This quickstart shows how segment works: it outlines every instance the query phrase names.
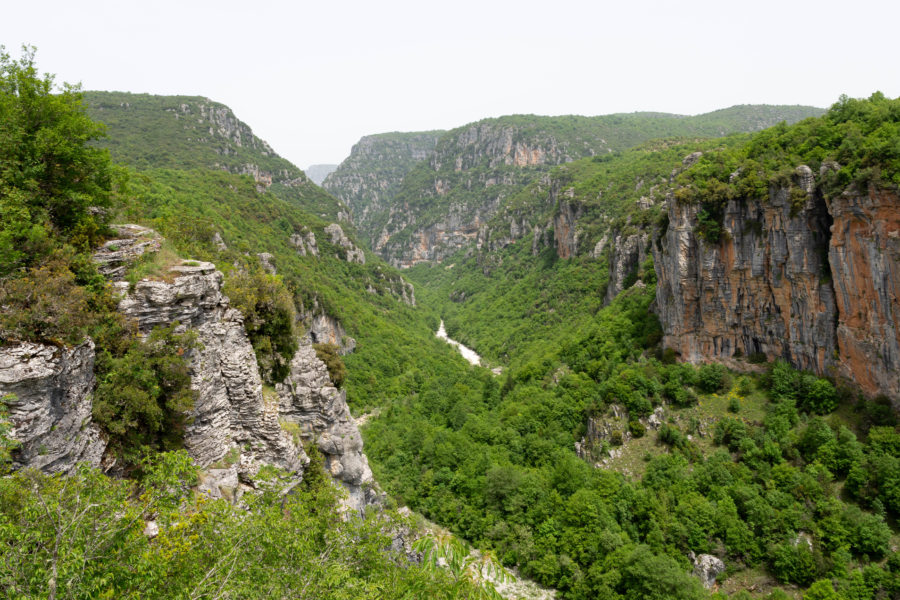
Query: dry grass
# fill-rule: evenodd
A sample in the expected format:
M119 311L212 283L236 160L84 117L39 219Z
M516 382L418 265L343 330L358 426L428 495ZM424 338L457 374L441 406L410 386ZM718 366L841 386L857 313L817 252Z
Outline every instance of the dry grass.
M171 271L172 267L179 266L185 262L178 254L170 243L164 240L159 251L145 253L129 268L125 278L132 287L139 281L145 279L172 283L178 274Z

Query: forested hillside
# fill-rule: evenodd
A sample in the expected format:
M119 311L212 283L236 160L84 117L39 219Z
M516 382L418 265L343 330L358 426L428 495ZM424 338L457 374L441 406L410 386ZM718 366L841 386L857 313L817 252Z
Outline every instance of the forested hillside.
M358 160L358 148L325 184L329 190L354 208L354 220L375 250L395 265L407 266L429 260L441 260L479 237L479 231L507 199L529 183L538 180L555 165L590 156L600 156L626 149L651 139L665 137L713 137L741 131L755 131L787 119L790 123L822 112L814 107L741 106L694 117L656 113L616 114L596 117L515 115L479 121L442 134L431 151L412 166L385 175L379 170L394 162L388 138L368 137L361 141L379 161ZM385 181L381 186L359 185L372 176Z
M895 273L900 100L841 100L822 117L714 139L733 130L751 131L818 112L801 107L737 107L700 116L503 117L446 132L373 136L353 150L357 172L341 167L328 180L357 186L353 200L338 201L277 155L226 108L207 99L119 94L55 89L27 55L17 62L4 55L0 64L0 388L37 376L29 369L40 356L65 364L52 385L86 388L87 412L65 422L81 441L87 423L107 450L65 475L41 461L60 449L35 446L32 469L6 470L23 462L20 437L49 424L52 410L23 419L18 397L3 396L0 415L0 590L9 597L496 598L468 565L484 563L444 545L445 569L425 544L410 548L407 524L392 508L406 506L566 599L828 598L850 600L900 599L900 429L891 396L872 393L854 373L802 364L805 325L791 322L808 293L832 289L836 318L824 318L848 363L871 365L875 392L893 361L891 318L897 309ZM246 340L246 352L218 369L259 388L234 400L253 435L198 470L185 446L186 431L217 424L192 422L198 390L196 357L225 354L234 337ZM359 421L381 497L359 518L341 511L333 480L345 466L327 458L357 440L329 433L313 440L281 411L285 394L311 405L315 376L324 380L333 401L304 418L322 422L343 396ZM125 318L120 301L143 290L150 299L130 315L162 307L180 316L191 299L171 291L208 281L218 296L197 301L219 321L151 328ZM95 252L120 253L114 223L138 223L141 244L160 247L128 262L112 285L100 271ZM451 336L478 350L488 366L472 366L434 334L442 318ZM307 334L333 337L308 352L322 366L299 373L298 347ZM855 285L840 265L881 269L877 285ZM72 409L74 394L64 388L58 395L59 414ZM684 315L717 314L725 317L696 326ZM361 240L367 240L407 271L389 266ZM755 263L729 270L742 257L747 248ZM271 462L238 471L263 454ZM691 265L715 266L693 278ZM837 225L824 245L822 225ZM304 463L292 473L278 464Z

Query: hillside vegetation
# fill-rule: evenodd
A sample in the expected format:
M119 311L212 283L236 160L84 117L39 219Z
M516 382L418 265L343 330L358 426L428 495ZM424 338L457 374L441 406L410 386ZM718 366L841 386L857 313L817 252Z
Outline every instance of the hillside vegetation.
M104 358L97 365L104 400L130 381L138 416L111 411L106 429L119 437L132 479L114 480L87 469L68 478L22 472L0 479L0 587L9 597L146 597L475 598L488 594L455 571L423 568L390 551L389 531L379 517L342 520L316 455L302 485L289 495L278 487L278 472L240 507L191 494L196 474L178 447L177 429L151 428L185 412L182 351L191 341L170 339L163 356L142 351L128 324L117 320L108 287L87 257L112 220L136 221L160 231L174 253L216 263L226 274L226 291L247 317L244 323L268 382L276 380L307 315L322 312L338 319L359 344L345 361L347 397L356 415L371 413L364 436L374 472L394 503L408 505L568 599L828 598L870 600L900 597L897 520L900 515L900 435L890 403L868 400L845 383L746 357L747 374L737 375L718 365L680 365L659 345L662 330L651 309L657 273L646 260L625 278L624 290L607 304L602 293L610 283L609 250L592 252L604 234L631 235L666 227L658 205L674 184L702 191L705 171L717 156L756 157L754 143L774 148L765 160L792 162L795 144L831 148L820 135L860 135L841 163L891 186L897 138L894 100L841 101L824 117L756 134L709 141L734 114L707 116L706 122L668 116L613 115L593 127L579 118L556 118L552 143L528 116L485 122L524 132L514 141L556 147L561 160L517 168L452 154L461 129L442 138L434 155L403 178L409 206L428 216L442 206L412 193L416 185L434 185L429 168L451 177L448 197L466 206L468 178L512 177L489 187L504 194L488 224L494 244L404 272L417 283L418 307L399 298L400 273L369 253L364 263L348 261L347 249L325 232L343 207L236 125L226 137L183 118L217 106L203 99L131 98L110 100L102 111L119 121L103 143L75 88L53 94L52 80L38 77L30 55L15 63L3 54L0 90L0 203L0 250L12 265L0 274L0 340L75 344L90 335ZM513 219L542 227L571 208L578 216L583 244L564 259L559 249L576 241L550 228L533 235L504 235ZM505 369L501 376L468 364L433 333L443 316L450 332ZM692 572L690 553L719 555L726 563L719 590L705 590ZM667 133L659 123L677 124L688 138L630 146ZM145 117L174 139L141 138ZM12 450L0 409L0 466ZM766 120L765 110L752 110L741 126L754 129ZM600 139L614 151L591 157L586 145ZM604 434L603 424L624 418L627 432ZM317 255L297 247L309 232L317 239ZM139 529L151 516L161 525L157 536ZM135 265L132 279L157 267L149 261ZM268 252L277 274L268 273L259 255ZM705 161L683 161L700 149ZM456 159L473 163L457 173ZM601 467L614 451L620 461Z

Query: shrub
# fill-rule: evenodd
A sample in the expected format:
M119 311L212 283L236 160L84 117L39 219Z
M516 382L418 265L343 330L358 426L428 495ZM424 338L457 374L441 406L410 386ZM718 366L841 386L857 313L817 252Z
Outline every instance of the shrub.
M629 420L628 427L630 432L632 436L636 438L640 438L645 435L646 429L644 425L640 421L636 419Z
M111 448L129 463L134 463L146 449L171 450L181 448L187 414L193 407L194 393L190 386L191 380L187 358L191 350L198 347L195 332L176 334L177 322L168 328L155 328L144 342L134 336L122 355L114 356L108 350L98 353L96 368L98 382L93 404L93 418L109 435Z
M343 361L338 352L338 346L330 343L323 343L321 344L314 344L314 348L317 356L326 365L331 379L335 386L339 388L342 386L347 375L347 371Z
M53 343L78 344L83 340L89 328L95 321L89 297L85 290L76 283L76 276L70 269L71 253L57 252L40 266L26 271L21 276L0 280L0 305L3 309L0 313L0 342L28 340Z
M280 277L266 273L257 267L251 272L243 270L236 270L230 273L226 281L225 292L234 307L244 315L244 327L252 343L263 379L269 383L279 382L287 376L293 356L297 349L296 313L292 297Z
M719 391L723 386L727 372L724 366L718 363L709 363L702 365L698 371L698 384L701 390L707 393L713 393Z

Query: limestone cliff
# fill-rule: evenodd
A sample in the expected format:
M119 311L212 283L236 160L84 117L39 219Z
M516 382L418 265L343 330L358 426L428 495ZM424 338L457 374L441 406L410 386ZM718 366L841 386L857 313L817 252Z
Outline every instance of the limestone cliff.
M900 200L896 192L869 188L866 193L849 191L831 200L828 205L833 222L828 253L838 315L837 328L837 341L842 373L851 377L870 393L883 392L900 402Z
M300 344L287 377L273 389L263 387L254 351L244 329L242 314L229 307L229 299L222 293L224 275L208 262L183 261L170 267L162 280L143 279L132 285L122 280L112 283L120 298L118 310L146 335L155 327L178 323L181 330L192 329L200 345L188 355L195 401L184 431L184 445L190 456L204 470L200 489L215 497L237 497L246 485L254 485L256 474L263 465L277 466L300 479L309 460L302 442L316 443L326 459L326 468L349 493L348 506L357 511L377 498L377 490L362 449L361 437L347 405L345 393L336 389L329 380L327 368L316 356L309 339ZM82 461L116 471L112 456L103 461L106 444L103 434L92 422L91 395L95 384L93 344L89 341L72 349L29 343L0 348L0 396L9 398L12 438L20 443L13 455L14 467L35 467L50 472L67 472ZM140 255L132 249L159 248L156 232L135 226L119 226L120 244L106 245L94 255L100 266L116 276L122 270L121 253L133 257ZM319 326L320 334L329 326L344 332L333 319Z
M0 348L0 398L7 398L9 405L9 419L12 425L11 437L21 444L13 454L13 468L32 467L49 472L70 472L78 462L86 462L94 466L99 465L107 444L98 428L91 423L91 394L95 383L94 372L94 346L90 341L73 348L59 348L55 346L33 343L23 343Z
M789 188L772 188L767 199L729 201L724 211L723 236L717 243L705 242L698 233L698 206L668 199L668 226L653 249L658 280L657 306L665 335L663 343L691 362L729 359L738 354L764 353L768 359L782 358L819 374L842 374L857 382L869 393L884 393L900 400L900 266L900 201L895 193L871 188L865 193L852 188L826 201L809 168L800 165L793 176L794 200ZM798 203L796 190L801 190L805 200Z
M135 322L142 333L147 333L157 326L166 326L175 322L196 331L201 348L191 354L192 387L196 393L195 405L184 433L184 446L200 467L208 467L228 456L241 457L239 461L232 458L233 468L242 479L249 481L262 464L272 464L292 472L301 473L308 459L303 451L281 427L277 407L265 399L253 349L244 331L240 313L228 307L228 298L222 294L223 275L210 262L172 266L173 282L140 280L131 292L125 282L116 284L122 295L118 310Z
M378 499L377 489L366 457L362 451L362 438L346 402L346 391L335 388L329 378L327 369L310 345L301 345L292 360L290 373L282 383L276 385L279 411L282 419L299 427L301 439L309 443L315 443L323 458L326 471L348 491L347 505L357 511Z

